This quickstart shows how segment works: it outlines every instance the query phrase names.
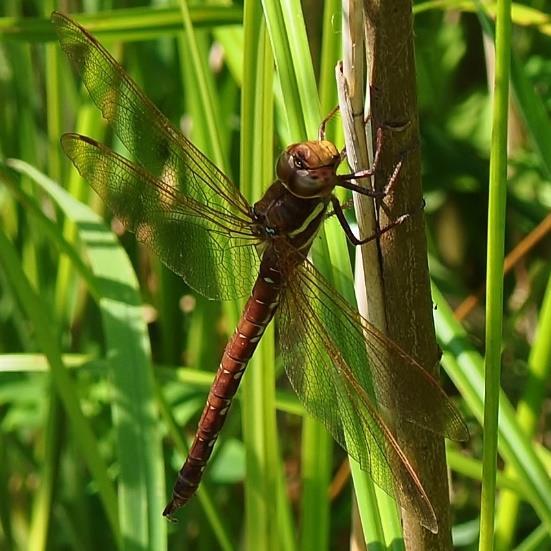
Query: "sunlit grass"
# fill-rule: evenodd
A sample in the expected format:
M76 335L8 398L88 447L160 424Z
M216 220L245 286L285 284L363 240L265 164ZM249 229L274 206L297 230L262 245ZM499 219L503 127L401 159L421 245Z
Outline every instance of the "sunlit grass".
M10 549L73 548L238 548L333 549L347 546L352 522L350 483L331 501L327 486L344 456L321 427L307 417L286 386L271 333L252 363L199 494L172 525L160 517L227 337L232 331L238 307L190 300L191 291L126 234L120 239L85 206L99 204L62 156L57 140L63 131L77 131L108 142L111 136L60 52L44 11L38 12L32 3L14 0L0 6L0 423L0 547ZM88 14L80 19L116 54L165 114L191 131L193 141L221 166L254 202L273 178L273 158L286 143L314 137L321 118L337 103L333 67L340 54L340 3L326 1L325 11L308 9L305 19L296 16L301 4L297 0L237 6L191 6L188 14L196 36L182 34L184 2L161 8L116 9ZM443 382L468 419L472 440L462 449L449 445L455 490L452 503L459 548L475 549L479 532L465 529L479 521L481 462L483 303L463 327L454 320L449 304L455 304L484 280L487 185L490 138L489 97L485 81L491 68L480 43L481 28L489 31L471 3L431 2L416 4L416 45L425 193L437 331L447 377ZM545 243L530 253L504 281L503 336L503 387L498 432L499 454L506 468L497 480L497 545L501 549L548 543L551 508L547 455L535 443L546 439L541 417L549 404L551 299L549 250ZM512 16L522 40L512 54L511 77L518 141L510 153L507 217L502 221L506 253L548 213L551 148L548 35L534 11L522 11L517 4ZM338 228L328 230L328 243L315 249L347 263L351 254ZM128 294L111 296L104 280L120 277ZM340 148L342 141L338 118L329 128ZM227 53L219 65L212 35ZM43 177L44 173L70 192L73 201ZM9 158L22 159L26 164L4 162Z

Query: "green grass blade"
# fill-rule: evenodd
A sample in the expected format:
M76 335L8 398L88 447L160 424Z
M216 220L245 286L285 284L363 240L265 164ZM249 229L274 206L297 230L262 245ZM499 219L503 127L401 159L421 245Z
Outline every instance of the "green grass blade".
M304 18L302 12L302 6L300 0L280 0L280 7L285 28L285 37L291 53L291 60L298 89L298 96L300 100L300 106L307 134L307 139L314 139L317 135L317 131L321 120L320 103L310 51Z
M151 40L180 32L182 27L182 12L178 6L149 6L100 11L88 14L75 14L74 19L85 27L101 41L108 40L138 41ZM0 39L6 38L30 42L57 41L48 13L46 17L6 17L0 18ZM242 9L238 6L209 6L189 6L189 14L194 28L208 28L221 25L239 25L242 20Z
M434 313L438 342L444 352L442 362L446 371L460 392L470 410L481 423L484 415L484 388L483 361L480 355L469 341L463 328L455 319L451 310L438 288L433 283L432 294L436 307ZM506 462L514 467L530 503L547 526L551 526L551 482L545 468L522 429L517 423L513 409L505 395L501 392L499 400L499 452Z
M31 527L28 544L30 548L39 551L47 549L50 520L52 513L52 506L58 467L59 467L61 423L62 418L60 407L59 398L55 392L55 385L48 385L51 389L49 400L45 434L45 444L42 459L42 477L40 486L34 500L33 507Z
M281 87L285 100L284 105L290 132L290 141L297 141L315 138L321 119L320 107L309 48L305 33L305 27L299 3L293 1L280 3L275 1L265 0L263 4ZM302 475L304 480L303 493L301 504L303 522L301 536L301 548L323 548L327 545L330 525L329 518L329 498L327 489L331 463L332 440L316 420L307 415L303 421ZM312 251L317 266L329 249L323 247L317 239ZM338 269L346 273L347 267L339 265ZM342 247L344 240L341 235L341 250L346 250L346 246ZM345 261L350 271L349 259ZM326 270L325 275L330 277L330 272ZM316 446L310 446L314 441Z
M543 525L541 525L533 531L522 543L515 548L515 551L539 551L547 549L551 546L551 538L549 534L549 530Z
M310 416L306 416L303 422L301 454L302 462L301 469L303 483L301 505L301 545L304 550L309 547L321 550L329 548L331 522L330 518L331 506L328 494L333 464L332 457L334 442L331 436L322 424ZM340 7L338 1L325 2L324 9L322 44L322 53L319 88L322 113L328 113L337 103L334 69L340 50L340 35L333 30L334 21L339 19ZM338 122L329 126L327 135L328 139L335 138ZM332 234L325 223L325 237L330 240ZM323 249L322 255L329 259L329 247Z
M243 429L247 458L246 501L246 547L252 549L276 549L281 533L281 546L288 549L288 534L292 532L288 514L285 510L288 506L282 499L284 494L280 489L283 469L281 464L275 417L275 360L274 329L272 323L264 334L257 350L250 362L247 375L243 383ZM260 4L249 0L245 3L244 20L244 60L251 60L243 65L243 84L241 105L242 125L240 156L241 189L250 200L261 196L267 183L272 179L273 154L272 149L273 121L273 59Z
M300 51L296 52L292 50L285 23L285 19L280 0L265 0L262 2L268 31L274 55L278 78L285 98L284 108L291 139L298 141L304 140L308 138L309 129L303 115L302 106L303 102L308 99L301 97L301 93L306 87L299 84L293 60L295 56L301 56L304 52ZM309 63L309 57L303 59L304 64ZM295 44L303 42L298 39Z
M64 212L78 226L80 238L85 245L96 280L96 285L101 297L99 302L107 348L107 354L113 378L113 421L117 438L119 469L118 499L121 537L127 548L164 548L166 544L166 522L161 515L165 500L164 474L159 427L156 422L155 398L147 329L143 319L138 285L130 262L112 234L95 214L35 170L19 162L15 166L32 178L52 197Z
M94 478L113 532L117 540L120 536L117 511L117 499L112 483L109 478L105 464L99 452L98 443L86 419L83 414L78 401L78 393L62 362L61 351L58 344L59 336L54 329L48 308L30 285L25 275L22 271L16 252L4 233L0 231L0 257L3 270L26 314L31 321L35 330L37 342L47 357L50 367L52 379L63 404L79 445L82 456Z
M319 91L322 117L331 111L331 109L337 105L338 101L337 91L335 83L335 67L337 62L340 58L342 45L340 29L341 3L337 0L328 0L324 4L320 70L319 85ZM341 125L337 122L328 128L328 136L335 137Z
M483 474L481 504L481 521L479 547L480 551L493 550L494 543L495 491L497 464L498 418L501 367L503 300L503 272L505 229L505 213L507 182L507 131L509 100L509 86L511 39L511 0L499 0L496 24L496 57L492 139L491 146L489 188L487 272L486 292L487 296L486 313L485 398L483 454Z
M482 481L482 465L481 461L468 457L457 450L452 449L452 445L448 445L446 450L447 454L447 462L451 470L475 480ZM498 489L508 489L515 493L516 496L522 497L526 497L527 493L521 482L502 473L498 472L496 481Z
M180 0L180 7L184 33L184 40L186 45L185 52L190 58L192 70L195 80L193 88L195 93L201 104L201 124L209 138L211 156L213 161L221 168L227 172L228 163L224 156L219 133L220 132L216 117L215 101L213 97L212 88L208 83L208 78L206 72L206 65L201 58L188 6L186 0Z

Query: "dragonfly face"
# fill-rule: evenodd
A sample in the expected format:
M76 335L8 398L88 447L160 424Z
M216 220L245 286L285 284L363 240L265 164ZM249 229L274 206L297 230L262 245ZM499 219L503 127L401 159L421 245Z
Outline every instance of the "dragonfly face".
M278 177L285 186L293 195L302 198L326 197L330 195L333 189L337 184L336 171L341 159L338 151L333 143L325 140L318 141L307 141L289 146L281 155L278 161L276 171Z

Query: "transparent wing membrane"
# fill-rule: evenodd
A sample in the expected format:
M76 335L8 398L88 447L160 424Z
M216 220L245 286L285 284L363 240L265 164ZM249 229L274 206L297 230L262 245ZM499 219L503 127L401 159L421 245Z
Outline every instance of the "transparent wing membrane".
M206 297L228 299L249 294L256 277L254 268L258 261L256 250L252 245L255 241L238 220L220 217L218 212L166 186L141 168L92 139L74 134L65 134L62 141L65 152L71 159L81 175L105 201L129 231L134 232L138 240L150 246L167 266L182 277L194 289Z
M73 134L66 135L63 140L64 149L81 174L104 199L129 230L134 231L139 240L150 245L164 262L197 291L210 298L228 299L246 295L250 292L259 262L254 246L259 240L251 233L251 220L248 202L228 178L183 136L140 90L123 69L89 33L62 14L54 13L52 17L62 47L75 68L80 74L91 97L123 143L134 156L136 163L132 163L91 139Z
M402 506L414 512L429 529L436 529L436 520L433 509L420 481L386 423L385 419L403 418L436 433L457 439L467 438L466 428L460 415L433 378L429 375L412 359L356 312L329 285L323 277L307 260L303 265L293 270L293 277L287 278L279 315L283 362L292 385L308 411L322 421L337 441L372 477L375 483L393 496L395 487L399 487L404 498Z

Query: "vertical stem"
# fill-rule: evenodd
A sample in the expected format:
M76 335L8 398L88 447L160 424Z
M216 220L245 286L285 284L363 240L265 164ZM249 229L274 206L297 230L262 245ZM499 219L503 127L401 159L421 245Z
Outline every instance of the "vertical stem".
M248 373L243 383L242 419L247 458L247 473L245 491L246 515L245 548L262 550L285 549L288 541L288 527L284 501L280 489L282 468L277 437L275 414L275 370L274 327L272 323L264 334L256 352L251 359ZM242 116L241 153L241 188L247 197L260 197L262 189L272 177L273 93L273 57L268 38L261 4L253 0L244 3L244 61L243 90L241 108Z
M354 172L369 168L373 161L373 144L371 138L371 123L365 124L365 118L369 112L365 102L369 100L369 86L367 82L364 16L363 2L359 0L343 1L343 65L337 67L336 75L338 84L339 100L345 136L348 163ZM353 519L360 518L364 541L368 546L397 540L401 538L400 524L394 500L381 490L375 487L370 477L351 460L351 468L358 512ZM376 240L356 249L356 296L359 312L382 332L386 333L383 286L379 261L379 249ZM354 193L354 201L361 237L372 235L376 230L376 220L373 200ZM357 523L353 524L354 538L359 539L359 527ZM371 181L356 183L371 186Z
M494 523L495 505L499 391L500 387L502 327L504 242L507 171L507 136L511 33L511 0L500 0L497 7L496 30L496 61L493 110L493 128L491 146L488 221L487 278L485 381L484 435L483 456L483 478L481 504L481 520L479 550L491 550L494 546Z
M366 4L368 55L372 90L371 103L373 127L385 126L385 138L375 182L377 188L384 187L398 160L404 160L396 190L385 201L385 211L381 210L381 227L405 212L417 212L422 201L421 172L413 34L412 6L410 0L396 0L392 2L374 0ZM380 240L381 254L381 269L388 336L434 373L439 357L433 323L423 215L417 213L411 221L384 235ZM404 534L407 547L413 549L451 549L451 537L447 473L443 439L423 431L397 425L396 430L402 447L419 476L435 510L438 523L438 534L433 534L421 526L417 518L406 511L402 511ZM387 127L404 125L404 130L392 131Z

